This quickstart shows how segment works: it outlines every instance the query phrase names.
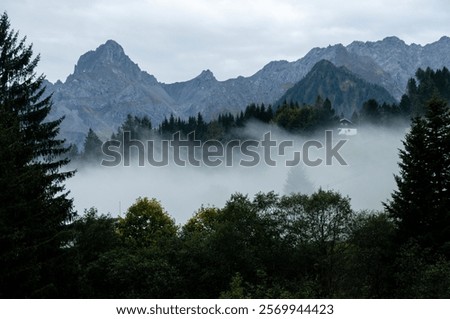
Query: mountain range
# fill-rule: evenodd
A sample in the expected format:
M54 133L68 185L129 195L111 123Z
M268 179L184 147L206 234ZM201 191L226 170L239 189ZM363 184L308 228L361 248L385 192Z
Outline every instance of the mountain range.
M386 102L398 100L404 92L408 79L414 76L416 69L429 67L435 69L450 66L450 38L445 36L437 41L423 46L415 44L408 45L397 37L390 37L374 42L365 42L355 41L346 46L338 44L322 48L313 48L303 57L293 62L283 61L272 61L252 76L235 78L224 81L218 81L210 70L204 70L196 77L187 81L168 84L159 82L154 76L144 71L125 54L124 49L116 42L110 39L95 50L87 52L80 57L73 71L64 82L46 83L48 93L53 93L54 106L49 118L55 119L65 115L60 134L70 142L81 146L90 127L101 137L106 138L121 125L128 114L150 117L153 124L157 124L171 114L185 118L201 112L205 119L212 119L222 112L237 113L251 103L273 104L283 98L304 99L300 102L310 103L318 94L333 95L338 98L333 105L337 114L344 113L347 117L350 112L361 107L358 96L381 99ZM308 74L318 62L321 62L312 74ZM355 85L364 92L355 92ZM339 92L332 92L333 89L341 88Z
M364 103L370 99L374 99L381 103L386 103L391 104L396 102L395 98L383 87L379 85L367 82L350 71L344 66L337 67L328 60L321 60L315 64L305 77L292 87L288 89L284 95L275 104L276 107L286 102L296 102L302 104L314 105L318 96L325 97L329 99L337 115L342 115L347 116L352 115L354 111L358 111Z

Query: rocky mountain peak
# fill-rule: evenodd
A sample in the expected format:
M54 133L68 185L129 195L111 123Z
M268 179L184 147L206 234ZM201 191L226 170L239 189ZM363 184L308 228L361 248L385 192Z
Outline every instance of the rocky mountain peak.
M101 60L104 63L113 64L117 63L124 62L127 60L131 61L125 53L123 48L118 43L113 40L108 40L102 45L98 47L96 51L97 53L97 58Z
M277 101L291 88L295 86L296 90L290 92L294 96L286 96L287 100L297 96L299 101L308 102L309 97L314 102L318 95L332 99L337 112L348 114L360 107L365 98L379 97L385 101L394 101L387 92L373 87L375 83L387 89L398 100L404 92L408 79L414 75L418 67L442 68L450 65L450 37L444 36L438 41L426 45L408 44L396 37L390 37L374 42L355 41L348 45L337 44L322 48L314 48L303 57L294 62L280 61L270 62L252 76L218 81L210 70L205 70L191 80L169 84L158 83L155 77L141 70L126 54L121 46L113 40L109 40L94 50L86 53L80 57L73 74L69 75L65 83L46 83L49 93L53 92L54 107L52 120L65 116L61 132L67 140L81 145L89 127L95 128L97 132L107 136L122 123L128 114L149 116L156 125L171 113L183 117L193 116L200 112L208 119L213 119L220 113L226 112L237 113L251 103L271 104ZM370 85L362 83L360 79L367 81ZM303 79L301 85L296 85Z
M205 81L217 81L213 73L213 72L208 69L204 70L194 79Z
M328 49L332 49L335 52L339 53L343 52L347 52L347 51L344 45L340 43L334 45L330 45L329 44Z
M124 54L124 51L121 45L115 41L111 39L107 40L104 44L99 47L99 49L103 48L104 49L113 51L120 52L123 54Z
M82 55L79 59L75 67L74 74L81 73L100 73L105 70L112 69L126 73L131 73L135 74L141 72L139 68L125 53L122 47L116 42L112 40L108 40L94 51L90 51Z
M324 71L333 70L336 68L335 65L328 60L324 59L321 60L315 64L311 70L312 71Z
M404 41L395 36L387 36L389 37L385 37L381 42L392 45L406 45Z
M265 65L263 68L264 71L272 72L275 71L279 71L283 69L289 62L285 60L280 60L278 61L272 61Z

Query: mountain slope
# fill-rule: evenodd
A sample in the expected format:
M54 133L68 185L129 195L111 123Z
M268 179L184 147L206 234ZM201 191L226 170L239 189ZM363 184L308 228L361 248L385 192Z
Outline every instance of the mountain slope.
M342 113L346 116L351 116L354 111L360 109L365 101L371 99L375 99L380 102L394 103L395 99L391 96L387 90L378 85L372 84L358 77L344 67L338 67L326 60L322 60L317 63L305 77L286 92L280 99L277 104L279 104L285 101L302 103L313 105L319 94L323 99L328 98L331 102L336 114Z
M58 82L54 85L46 87L53 93L54 106L50 118L56 118L66 116L61 128L62 135L70 141L80 145L83 141L85 134L89 128L93 128L100 136L107 137L122 123L129 113L140 116L147 115L157 122L162 120L167 114L176 113L173 100L152 75L140 70L138 66L129 59L120 45L110 39L94 51L89 52L81 56L75 67L73 74L69 75L65 83Z
M192 80L170 84L159 83L153 76L141 70L125 53L122 47L112 40L81 56L73 72L64 83L59 81L55 84L47 83L48 92L53 94L54 107L49 119L66 116L61 128L61 135L69 141L81 146L88 128L92 128L102 137L107 137L122 124L127 114L149 116L155 125L171 114L185 118L201 112L206 120L212 119L222 112L236 113L244 109L248 104L257 103L271 104L280 99L287 90L304 78L317 62L326 59L338 67L343 66L355 75L369 83L384 86L398 101L404 92L408 78L413 77L418 67L442 68L444 66L450 67L450 38L442 37L439 41L423 46L414 44L408 45L393 36L377 42L354 42L345 47L341 44L311 50L303 57L294 62L282 61L272 61L250 77L239 77L219 82L208 69ZM356 107L353 100L350 108ZM331 94L328 88L326 93Z
M413 77L418 67L425 68L429 66L435 69L445 66L450 67L450 38L442 37L439 41L423 46L413 44L407 45L396 37L388 37L381 41L373 42L354 42L347 46L338 44L324 48L313 48L303 57L293 62L283 61L274 61L269 63L253 75L249 77L240 77L223 81L218 81L213 77L207 77L203 79L202 86L205 91L200 94L191 94L175 100L180 105L181 115L188 116L199 111L203 112L207 118L212 118L221 112L227 111L234 112L241 110L250 103L261 103L270 104L277 100L291 87L305 76L316 63L324 59L328 60L337 66L344 66L353 73L368 82L382 86L395 98L399 100L404 92L409 78ZM168 92L181 91L192 85L192 80L173 84L167 84L163 86Z
M339 44L322 49L318 48L313 49L304 57L294 62L280 61L270 62L259 71L250 77L240 77L223 81L218 81L212 76L205 77L203 73L191 81L162 85L166 90L176 101L180 106L180 111L183 116L190 116L199 111L203 113L207 119L214 118L218 113L225 112L237 113L251 103L260 103L271 104L278 99L291 87L305 76L318 61L326 59L338 66L344 66L370 83L381 84L394 89L395 96L400 97L403 92L396 89L395 83L389 74L368 57L363 57L350 53L343 45ZM190 90L196 87L192 83L198 83L199 78L202 78L201 90L193 94ZM187 94L179 94L179 92L190 92Z
M389 73L394 81L394 84L397 91L404 92L409 78L413 77L418 68L426 68L439 69L445 66L450 67L450 38L445 36L440 38L438 41L423 46L415 44L408 45L400 39L392 36L376 42L367 42L355 41L346 47L348 51L359 56L363 56L369 58L382 68L385 72Z

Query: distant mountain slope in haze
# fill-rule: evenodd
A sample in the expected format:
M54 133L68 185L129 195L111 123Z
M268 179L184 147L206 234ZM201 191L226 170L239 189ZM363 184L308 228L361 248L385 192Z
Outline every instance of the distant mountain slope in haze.
M232 111L233 110L227 109L232 106L241 105L243 101L237 101L233 100L233 94L229 94L229 93L224 82L219 82L210 70L204 70L198 76L193 79L188 81L162 85L166 91L174 100L180 113L186 117L194 115L200 112L208 119L212 119L216 114L217 109Z
M89 128L92 128L103 137L109 136L124 120L128 113L141 116L146 115L150 116L155 122L162 121L167 114L176 113L173 100L153 76L141 70L124 52L123 48L114 41L109 40L94 51L89 52L81 56L75 67L73 74L69 75L65 83L58 82L54 85L48 86L49 90L54 92L53 97L54 107L50 117L54 118L66 116L61 128L62 134L69 140L77 144L82 144L85 134Z
M326 48L314 48L303 58L294 63L308 64L309 70L318 62L322 60L327 60L339 67L343 66L350 71L362 79L370 83L382 86L388 90L391 95L399 99L404 92L404 88L400 88L392 77L390 73L381 67L371 58L363 55L359 55L351 52L341 44L337 44Z
M384 87L397 101L405 91L407 80L413 77L418 67L441 68L446 65L450 69L450 38L442 37L439 41L423 46L414 44L408 45L396 37L390 37L378 42L354 42L347 46L338 44L324 48L314 48L303 57L294 62L282 61L272 61L252 76L235 78L224 81L218 81L210 70L205 70L192 80L169 84L159 83L155 77L140 69L125 53L122 47L111 39L96 49L81 56L73 72L64 83L59 81L54 84L47 82L48 93L53 93L54 107L49 118L54 119L65 115L60 134L69 141L81 146L88 129L93 128L102 138L107 137L122 124L127 114L150 117L154 125L158 125L163 119L171 114L185 118L201 112L206 120L210 120L224 112L238 113L251 103L272 104L279 100L287 91L306 76L316 63L324 59L329 61L338 67L343 66L353 74L369 83Z
M405 91L407 81L414 75L418 68L424 68L440 69L446 65L447 69L450 65L450 38L446 36L441 37L438 41L428 44L424 46L415 44L408 45L402 40L396 37L392 36L376 42L367 42L355 41L348 45L347 49L350 53L369 58L382 68L385 72L389 73L394 81L395 85L401 92ZM398 98L400 97L394 94Z
M403 92L396 85L392 77L368 57L363 57L350 53L343 45L339 44L322 49L318 48L313 49L304 57L294 62L280 61L270 62L259 71L250 77L240 77L223 81L217 81L210 70L205 71L197 77L189 81L162 85L175 100L180 107L181 115L189 116L201 111L207 119L211 119L221 112L237 113L251 103L259 103L272 104L277 100L291 87L305 76L318 61L326 59L338 66L343 66L370 83L379 84L392 89L392 93L399 98ZM192 92L194 88L199 88L196 92Z
M380 86L368 82L358 77L354 74L344 67L338 67L326 60L322 60L315 64L309 73L299 82L287 91L280 99L277 104L281 104L285 101L313 105L318 96L329 99L336 114L343 114L349 117L355 110L359 111L365 101L370 99L374 99L381 103L395 103L395 99L391 96L387 90Z

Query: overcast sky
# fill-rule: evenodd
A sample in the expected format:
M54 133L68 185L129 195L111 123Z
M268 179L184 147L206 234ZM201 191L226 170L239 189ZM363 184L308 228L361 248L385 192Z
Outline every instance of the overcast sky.
M77 0L3 0L0 9L7 11L13 28L34 45L34 52L42 54L39 69L50 81L63 80L71 73L80 55L97 47L109 39L113 39L122 45L128 56L144 70L153 75L161 82L169 83L191 79L205 69L210 69L220 81L240 75L250 76L272 60L284 60L293 61L303 57L312 47L322 47L338 43L349 44L354 40L375 41L394 34L408 43L426 44L437 40L444 35L450 36L450 0L392 0L372 1L278 0Z

